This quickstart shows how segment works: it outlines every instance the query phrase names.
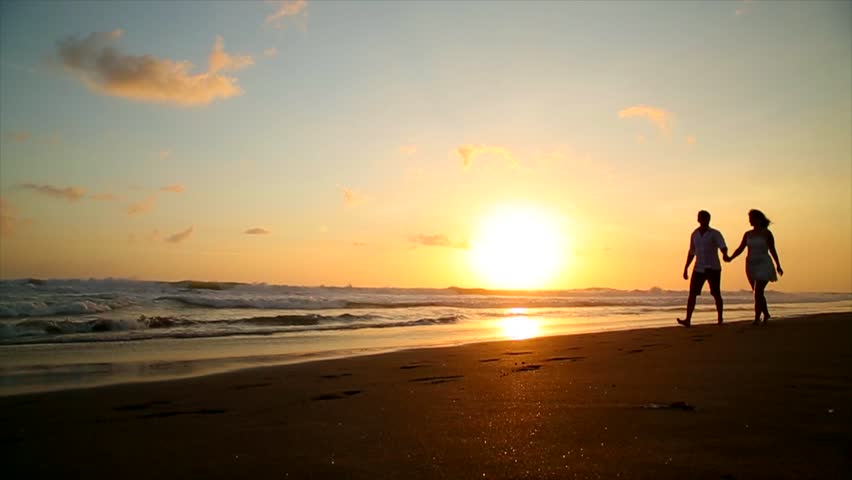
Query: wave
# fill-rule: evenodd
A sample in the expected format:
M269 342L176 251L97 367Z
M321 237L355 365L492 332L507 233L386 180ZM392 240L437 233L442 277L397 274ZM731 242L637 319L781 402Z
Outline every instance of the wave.
M160 332L147 338L197 338L233 335L265 335L281 332L295 332L389 328L453 324L462 319L463 315L451 315L443 317L388 321L377 316L345 314L332 316L307 314L303 315L282 315L267 317L252 317L224 320L195 320L166 316L141 316L137 319L100 319L78 320L32 319L11 323L0 324L0 343L48 343L74 341L119 341L129 339L121 336L102 337L66 338L78 334L91 334L107 332ZM134 336L133 340L147 339L143 336Z
M193 294L159 296L155 301L172 301L191 308L227 309L288 310L367 310L432 308L489 309L527 308L583 308L606 307L635 307L639 309L683 309L686 302L686 295L667 295L663 296L633 295L594 297L590 298L529 296L423 296L417 299L395 298L391 295L371 295L362 300L343 297L304 296L298 295L240 296L204 295ZM778 293L766 295L772 303L806 303L844 300L841 296L786 294ZM752 292L732 292L724 298L731 305L752 303Z
M0 302L0 318L32 317L39 316L71 315L94 314L107 312L130 305L131 301L127 299L119 299L107 300L95 298L72 298L52 300L29 300Z

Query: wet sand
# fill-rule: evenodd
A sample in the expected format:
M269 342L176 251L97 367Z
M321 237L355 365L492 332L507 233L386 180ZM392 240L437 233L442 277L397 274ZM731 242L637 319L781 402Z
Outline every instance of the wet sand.
M254 369L185 380L117 386L0 398L0 454L5 478L64 477L98 479L211 478L428 479L517 478L645 478L664 479L847 478L852 472L852 320L851 312L778 320L760 328L741 323L679 327L544 338L396 352L379 355Z

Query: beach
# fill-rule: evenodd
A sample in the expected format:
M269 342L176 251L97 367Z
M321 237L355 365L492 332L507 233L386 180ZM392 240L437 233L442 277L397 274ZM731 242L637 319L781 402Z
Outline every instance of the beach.
M772 320L767 326L753 327L746 322L569 335L397 351L383 354L250 369L180 380L129 384L0 398L3 464L13 479L64 475L77 478L689 478L726 479L781 478L847 478L852 468L852 312Z

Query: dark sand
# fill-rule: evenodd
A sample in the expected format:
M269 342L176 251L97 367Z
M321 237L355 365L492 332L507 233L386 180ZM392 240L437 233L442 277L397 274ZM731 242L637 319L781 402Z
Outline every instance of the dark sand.
M545 338L401 352L296 365L263 368L192 379L0 398L0 454L4 478L158 479L163 478L313 478L346 479L603 478L702 479L851 478L852 468L852 312L774 321L762 328L745 323L669 328Z

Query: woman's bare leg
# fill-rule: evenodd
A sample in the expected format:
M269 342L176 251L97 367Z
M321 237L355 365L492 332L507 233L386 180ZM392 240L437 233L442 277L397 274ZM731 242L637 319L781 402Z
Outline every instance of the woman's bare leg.
M766 322L769 317L767 302L765 296L765 289L768 283L767 281L756 281L754 285L755 317L755 323L759 322L761 314L765 314L764 323Z

